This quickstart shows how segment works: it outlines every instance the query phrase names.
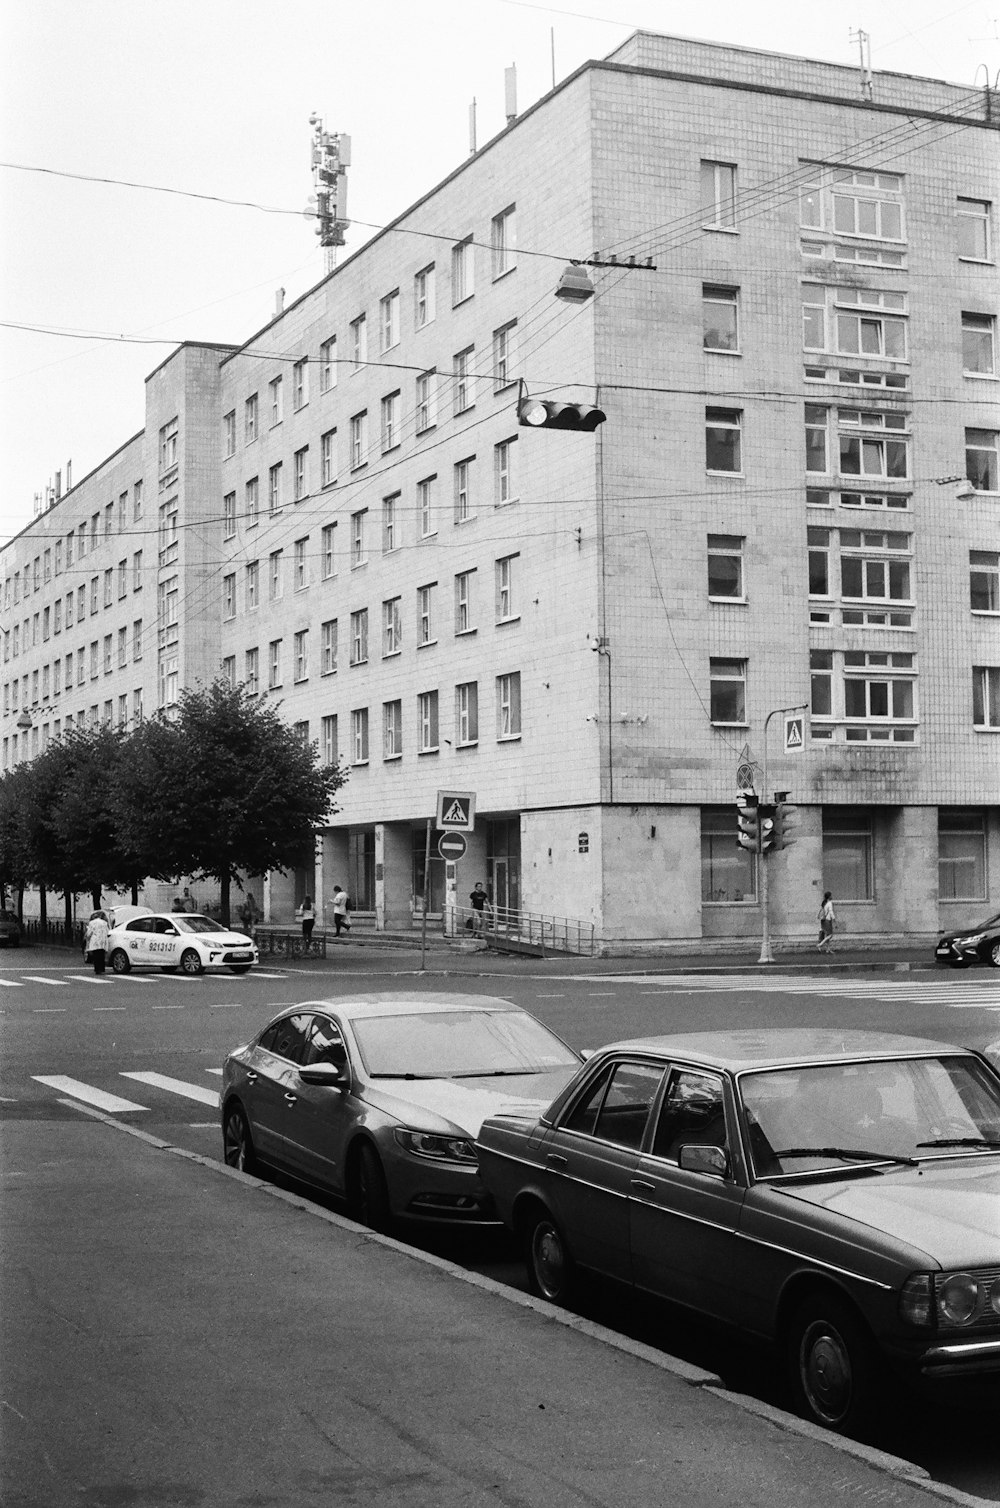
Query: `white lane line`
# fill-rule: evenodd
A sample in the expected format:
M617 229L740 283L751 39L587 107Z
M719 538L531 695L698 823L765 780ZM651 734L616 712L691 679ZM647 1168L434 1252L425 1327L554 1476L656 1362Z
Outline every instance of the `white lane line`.
M188 1129L209 1129L214 1131L218 1130L218 1124L215 1120L214 1122L188 1123Z
M0 977L0 986L4 987L17 988L22 987L21 981L7 980Z
M106 1007L95 1007L92 1009L96 1012L115 1012L119 1011L124 1012L128 1008L121 1006L108 1006Z
M155 1072L145 1071L122 1072L121 1076L189 1098L214 1107L218 1107L219 1097L217 1092Z
M209 1068L205 1070L207 1073L221 1077L223 1073L223 1068Z
M157 1010L165 1010L182 1009L184 1008L183 1004L153 1004L150 1009Z
M66 981L46 976L38 976L26 975L22 977L28 981L41 983L58 986L64 985Z
M33 1008L32 1013L66 1013L66 1008Z
M66 1094L70 1095L77 1100L113 1114L123 1112L145 1112L148 1107L129 1101L67 1076L58 1075L48 1076L32 1075L35 1081Z
M94 975L69 974L68 979L91 984L102 985L116 981L113 974L100 976Z
M227 1009L233 1009L242 1008L242 1002L226 1003L210 1002L210 1008Z
M564 993L538 993L536 998L565 998Z
M283 974L279 974L265 973L254 970L249 977L270 980L279 980L287 977Z

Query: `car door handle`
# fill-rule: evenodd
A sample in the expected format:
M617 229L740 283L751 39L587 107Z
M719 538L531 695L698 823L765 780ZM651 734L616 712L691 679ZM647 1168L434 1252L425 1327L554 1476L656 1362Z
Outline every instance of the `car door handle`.
M257 1082L259 1076L257 1072L249 1069L246 1076L249 1083L254 1084Z
M546 1161L550 1166L557 1167L564 1167L568 1166L568 1160L566 1156L558 1153L551 1152L546 1155Z
M290 1092L285 1091L284 1099L290 1109L298 1100L298 1096Z
M655 1184L644 1179L633 1178L630 1185L633 1191L650 1194L654 1194L656 1189Z

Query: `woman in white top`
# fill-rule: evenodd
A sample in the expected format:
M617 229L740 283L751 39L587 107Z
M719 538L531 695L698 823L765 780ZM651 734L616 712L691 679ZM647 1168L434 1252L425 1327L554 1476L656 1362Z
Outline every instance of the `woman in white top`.
M818 951L831 951L835 924L835 916L831 891L826 891L818 915L820 933L817 947Z

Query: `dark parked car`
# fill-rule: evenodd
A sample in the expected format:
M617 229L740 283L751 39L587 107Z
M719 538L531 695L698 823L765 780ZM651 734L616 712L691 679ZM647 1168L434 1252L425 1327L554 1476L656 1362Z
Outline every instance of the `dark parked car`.
M21 939L21 927L16 915L5 909L0 909L0 946L18 946Z
M775 1346L785 1358L796 1405L806 1417L836 1430L853 1431L876 1410L881 1372L888 1366L911 1379L1000 1378L1000 1076L982 1055L930 1041L870 1033L804 1029L719 1032L618 1043L595 1054L540 1118L500 1115L485 1121L477 1141L483 1180L505 1222L522 1238L532 1291L554 1302L570 1302L580 1269L606 1276L728 1324Z
M938 962L946 963L954 967L964 967L977 963L989 964L1000 969L1000 912L981 922L962 927L940 938L935 950L935 956Z
M474 1139L484 1118L507 1106L536 1116L579 1068L581 1057L526 1011L506 1000L486 996L431 994L368 994L345 1000L315 1000L284 1009L248 1045L235 1049L225 1061L221 1102L225 1162L249 1172L264 1164L280 1167L311 1183L345 1197L355 1219L384 1231L395 1220L470 1224L499 1222L479 1179Z

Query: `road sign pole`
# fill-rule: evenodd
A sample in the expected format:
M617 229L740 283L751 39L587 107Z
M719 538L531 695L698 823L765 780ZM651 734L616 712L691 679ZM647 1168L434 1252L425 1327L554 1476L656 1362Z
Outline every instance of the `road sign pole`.
M429 897L429 877L432 819L428 818L426 828L423 905L421 942L421 955L420 966L422 972L425 967L427 918Z
M763 852L763 833L758 839L762 924L761 949L758 964L770 964L774 962L770 938L768 865L767 857ZM772 718L781 714L797 711L808 707L808 702L772 709L767 715L764 723L762 780L764 797L767 801L768 728Z

